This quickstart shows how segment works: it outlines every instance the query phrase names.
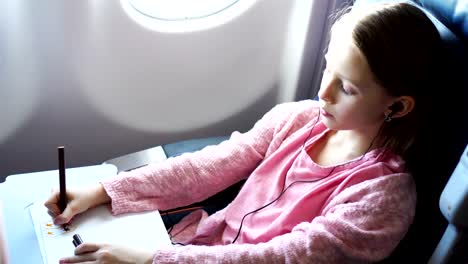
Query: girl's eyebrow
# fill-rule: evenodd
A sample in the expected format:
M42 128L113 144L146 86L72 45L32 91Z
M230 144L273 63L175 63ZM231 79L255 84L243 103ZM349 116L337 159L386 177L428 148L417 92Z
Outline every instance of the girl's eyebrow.
M362 86L355 80L352 80L349 78L340 74L341 73L336 72L335 73L341 80L345 80L350 83L351 83L353 87L358 88Z
M352 86L356 88L357 89L358 89L362 86L358 84L360 83L359 82L355 80L351 80L351 79L335 71L334 70L334 74L338 76L340 79L345 80L352 84ZM327 64L328 64L327 57L328 57L326 53L324 56L324 57Z

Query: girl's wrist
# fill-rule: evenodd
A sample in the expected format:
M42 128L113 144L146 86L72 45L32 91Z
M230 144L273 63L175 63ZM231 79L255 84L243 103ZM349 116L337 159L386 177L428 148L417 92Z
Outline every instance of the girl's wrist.
M94 205L95 206L111 202L111 198L110 197L107 193L105 189L101 183L100 183L96 186L94 198L95 196Z
M152 264L154 263L153 259L154 261L154 253L148 253L146 258L144 262L144 264Z

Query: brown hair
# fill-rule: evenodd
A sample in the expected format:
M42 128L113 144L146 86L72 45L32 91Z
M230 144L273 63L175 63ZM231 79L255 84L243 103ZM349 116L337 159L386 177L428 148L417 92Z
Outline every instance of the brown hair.
M434 100L435 71L442 42L439 34L434 25L424 12L417 7L406 3L399 3L395 4L386 4L364 9L354 9L340 18L337 23L348 15L354 23L351 34L355 44L366 58L375 79L386 91L390 96L412 96L416 102L413 110L405 116L384 123L379 136L379 140L382 145L396 154L403 155L413 142L426 118L425 115ZM340 21L344 23L350 23L347 21Z

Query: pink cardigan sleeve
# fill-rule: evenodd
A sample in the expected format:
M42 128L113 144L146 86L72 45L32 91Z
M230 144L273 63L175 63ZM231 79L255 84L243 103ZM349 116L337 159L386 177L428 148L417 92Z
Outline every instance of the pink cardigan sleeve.
M357 184L346 189L334 198L324 209L322 215L316 218L310 223L306 222L299 224L289 233L275 238L268 242L254 245L246 244L237 244L214 246L201 246L191 245L161 249L156 252L154 259L154 263L272 263L347 263L379 261L389 255L403 237L413 220L416 200L416 194L414 184L411 176L407 174L391 174Z
M284 129L290 127L296 129L309 119L306 109L310 109L316 102L306 101L277 105L260 119L251 130L245 133L234 132L229 139L216 146L209 146L197 152L184 154L175 158L171 158L161 163L154 164L128 172L121 173L115 178L102 182L106 191L111 198L112 214L160 209L164 210L186 205L203 200L248 176L271 150L276 148L292 129Z

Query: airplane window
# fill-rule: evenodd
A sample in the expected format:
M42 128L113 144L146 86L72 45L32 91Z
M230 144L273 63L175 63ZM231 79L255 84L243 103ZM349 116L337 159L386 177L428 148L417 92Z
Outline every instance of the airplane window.
M145 15L155 19L172 21L198 19L206 17L220 12L236 4L240 0L199 0L195 1L191 0L128 0L133 8Z
M121 0L121 4L123 8L130 17L141 25L156 31L173 32L186 32L206 29L223 24L231 20L241 14L251 6L258 0L161 0Z

